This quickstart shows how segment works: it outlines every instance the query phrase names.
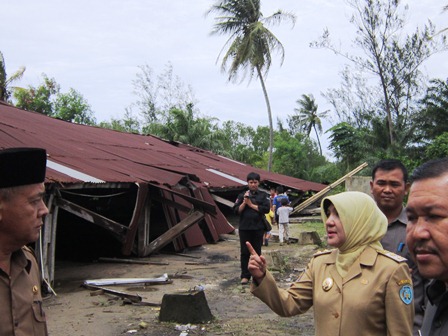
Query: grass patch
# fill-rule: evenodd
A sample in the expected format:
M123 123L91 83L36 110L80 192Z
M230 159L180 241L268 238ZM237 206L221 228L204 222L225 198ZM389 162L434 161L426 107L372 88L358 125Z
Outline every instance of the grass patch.
M297 237L299 234L301 232L316 231L321 239L324 240L326 233L324 225L322 222L303 222L305 223L290 224L290 232L292 237Z

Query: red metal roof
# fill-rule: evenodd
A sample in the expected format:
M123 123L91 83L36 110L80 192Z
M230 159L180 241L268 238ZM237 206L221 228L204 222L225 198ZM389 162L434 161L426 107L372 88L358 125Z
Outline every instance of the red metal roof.
M325 185L269 172L249 166L197 148L182 144L171 144L153 136L125 133L97 127L76 124L56 119L34 112L25 111L0 102L0 148L21 147L41 147L47 149L48 159L47 182L77 183L82 182L149 182L165 185L174 186L187 174L197 183L213 189L238 187L244 184L247 174L252 171L258 172L263 180L304 191L319 191L326 187Z

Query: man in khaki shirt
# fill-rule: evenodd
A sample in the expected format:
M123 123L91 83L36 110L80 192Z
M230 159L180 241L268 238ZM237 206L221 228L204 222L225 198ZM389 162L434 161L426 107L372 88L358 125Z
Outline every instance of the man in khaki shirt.
M42 149L24 148L13 148L5 150L0 150L0 335L31 336L47 336L47 329L45 315L42 308L41 283L38 265L32 251L25 245L38 240L44 217L49 212L43 200L45 193L46 152Z

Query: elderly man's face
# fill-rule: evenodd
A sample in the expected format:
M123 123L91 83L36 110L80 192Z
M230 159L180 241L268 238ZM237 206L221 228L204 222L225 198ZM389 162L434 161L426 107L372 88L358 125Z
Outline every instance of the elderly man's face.
M16 187L14 192L7 201L2 199L0 209L0 235L5 238L4 244L8 244L13 250L38 239L41 227L43 226L43 218L49 212L43 200L45 193L45 187L43 183L25 186Z
M408 222L407 229L407 242L411 255L416 262L421 275L426 278L433 278L448 282L448 173L441 177L422 180L414 182L411 187L407 207Z

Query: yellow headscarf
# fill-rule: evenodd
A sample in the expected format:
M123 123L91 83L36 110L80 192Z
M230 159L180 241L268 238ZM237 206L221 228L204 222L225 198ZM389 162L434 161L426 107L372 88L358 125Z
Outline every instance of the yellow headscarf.
M336 195L329 196L323 199L321 205L321 215L325 224L327 218L326 211L331 201L337 211L346 235L346 241L338 249L337 253L336 268L342 278L346 275L350 267L368 245L378 250L383 249L380 241L386 233L388 222L386 217L378 207L372 198L366 194L361 192L344 192Z

